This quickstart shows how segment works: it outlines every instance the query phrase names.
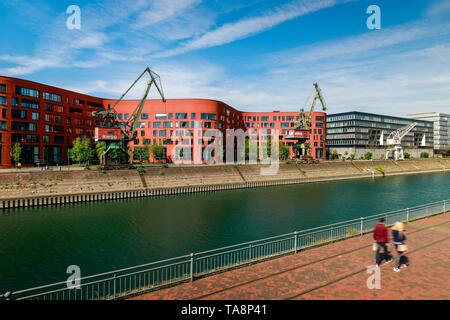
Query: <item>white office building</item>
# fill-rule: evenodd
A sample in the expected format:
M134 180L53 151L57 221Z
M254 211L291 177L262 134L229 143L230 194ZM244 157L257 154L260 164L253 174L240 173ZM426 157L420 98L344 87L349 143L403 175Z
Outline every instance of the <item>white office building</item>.
M431 112L429 113L425 113L411 114L407 116L414 119L432 121L434 124L434 150L447 151L450 149L450 114L439 113L435 112Z

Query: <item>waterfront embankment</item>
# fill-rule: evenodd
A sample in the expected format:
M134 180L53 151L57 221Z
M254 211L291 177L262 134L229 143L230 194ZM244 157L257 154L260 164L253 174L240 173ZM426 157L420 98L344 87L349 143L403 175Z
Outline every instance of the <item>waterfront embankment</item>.
M136 170L101 171L92 170L76 171L8 172L0 173L0 208L13 208L107 200L185 194L190 193L219 191L327 181L365 178L446 171L450 171L450 159L423 159L397 162L393 161L370 161L324 162L317 164L280 164L277 174L273 175L261 175L261 168L268 167L263 165L235 165L147 167L144 172L140 173Z

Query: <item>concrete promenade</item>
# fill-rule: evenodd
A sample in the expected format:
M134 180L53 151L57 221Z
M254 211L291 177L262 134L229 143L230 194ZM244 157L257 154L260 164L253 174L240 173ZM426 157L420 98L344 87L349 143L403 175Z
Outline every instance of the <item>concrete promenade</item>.
M450 212L444 214L416 221L406 226L409 249L408 256L412 264L398 273L393 272L393 263L381 265L381 289L370 290L367 286L367 266L374 265L374 254L371 249L372 245L372 235L370 234L302 252L209 277L192 282L150 293L134 298L140 300L194 300L198 299L215 300L233 300L246 299L255 300L318 299L322 300L333 299L393 299L397 300L430 299L450 299Z

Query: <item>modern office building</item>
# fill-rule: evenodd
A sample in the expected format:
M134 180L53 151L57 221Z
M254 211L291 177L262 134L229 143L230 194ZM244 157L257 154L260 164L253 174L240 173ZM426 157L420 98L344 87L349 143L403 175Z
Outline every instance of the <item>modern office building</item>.
M316 159L326 159L326 114L322 112L315 112L312 117L312 132L309 137L303 137L301 131L296 130L296 124L299 119L299 112L286 112L274 111L272 112L244 112L243 115L246 128L251 129L261 129L267 131L267 134L271 134L273 130L278 129L280 142L285 144L290 147L290 153L291 157L295 155L294 147L306 139L307 139L311 146L311 156Z
M92 115L92 111L97 111L103 108L102 99L30 81L5 77L0 77L0 166L12 166L12 146L18 142L22 148L21 164L31 165L40 160L44 160L50 164L64 164L68 162L67 152L75 138L83 136L93 137L94 129L99 123Z
M102 122L91 114L95 111L103 110L114 104L115 100L98 98L67 90L30 81L7 77L0 77L0 167L9 167L13 165L12 156L13 146L18 142L22 148L21 164L32 165L41 160L52 164L68 164L68 151L72 146L74 138L85 136L94 139L95 127L102 127ZM147 144L159 144L166 147L167 160L171 162L172 149L179 143L171 139L173 133L182 129L191 131L194 137L211 129L217 129L225 135L227 129L280 129L280 140L291 146L291 155L294 143L306 140L311 142L314 158L323 159L325 155L325 147L326 113L315 113L312 118L313 130L311 136L299 137L294 125L299 115L295 112L261 112L244 113L220 101L201 99L170 99L165 102L158 100L150 100L146 101L138 126L138 135L133 145L140 146ZM138 100L125 100L116 107L118 121L127 121L138 104ZM211 143L212 139L203 137L190 143L201 144L203 149Z
M390 133L396 130L416 122L417 126L403 138L402 143L406 150L412 157L419 157L421 152L428 152L431 157L433 154L433 146L434 140L433 123L428 121L382 115L354 111L327 115L327 143L328 155L335 151L341 157L345 157L353 155L358 159L366 153L371 152L376 159L384 157L386 148L386 141Z
M413 119L429 121L433 122L434 126L434 149L439 152L446 152L450 151L450 114L439 113L435 112L428 113L423 113L411 114L407 116Z

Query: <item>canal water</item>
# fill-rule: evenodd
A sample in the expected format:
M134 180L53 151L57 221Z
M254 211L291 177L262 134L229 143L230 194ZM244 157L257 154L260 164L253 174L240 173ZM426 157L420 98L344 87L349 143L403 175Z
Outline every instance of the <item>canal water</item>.
M326 182L311 184L209 193L160 198L116 201L105 203L92 203L54 207L0 211L0 292L27 288L65 280L67 266L79 265L84 276L177 256L244 242L351 219L442 200L450 198L450 173L435 173L348 181Z

